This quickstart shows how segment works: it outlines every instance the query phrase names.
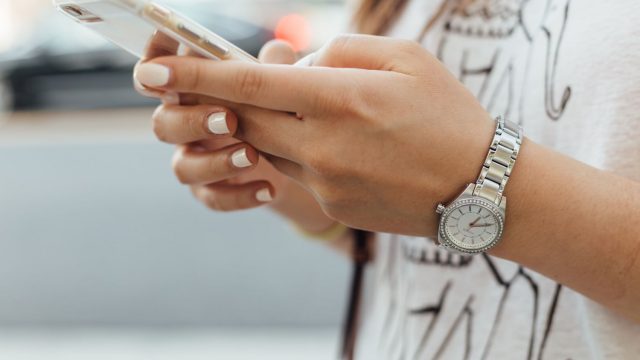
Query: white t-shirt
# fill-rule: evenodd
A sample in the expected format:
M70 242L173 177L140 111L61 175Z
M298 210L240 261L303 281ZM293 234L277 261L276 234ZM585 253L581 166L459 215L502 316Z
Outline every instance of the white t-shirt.
M502 114L523 124L527 137L581 161L640 181L640 0L490 0L452 1L448 3L468 3L457 10L447 9L423 39L419 39L421 31L442 5L442 0L412 0L388 36L419 40L471 89L493 115ZM369 273L355 357L363 360L448 359L640 359L640 326L539 274L516 264L488 256L469 257L450 254L434 246L429 239L379 234L376 257Z

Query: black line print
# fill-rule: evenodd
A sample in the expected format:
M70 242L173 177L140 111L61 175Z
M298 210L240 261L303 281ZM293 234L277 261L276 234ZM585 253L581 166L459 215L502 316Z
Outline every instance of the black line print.
M557 99L555 90L558 61L568 21L571 0L546 0L534 2L530 0L514 0L497 2L481 0L469 1L460 0L449 2L453 5L443 5L436 15L430 19L425 28L431 30L440 25L443 34L438 41L436 54L439 59L450 67L459 80L467 85L471 76L484 76L480 89L473 89L477 98L485 107L491 113L509 116L513 121L524 122L524 105L528 91L528 78L531 72L531 61L534 44L539 39L546 41L545 67L543 73L545 111L550 119L559 120L567 108L572 95L572 87L566 86L561 92L561 97ZM470 66L468 60L478 61L486 56L487 51L493 51L493 56L486 63ZM422 43L429 32L423 29L417 40ZM482 48L475 45L474 40L484 41ZM537 6L540 11L532 11L528 9Z
M478 94L478 98L481 102L483 98L484 99L487 89L489 85L489 75L495 66L496 62L500 55L500 51L496 51L494 54L490 67L486 68L485 72L486 76L482 86Z
M498 307L500 309L496 313L493 324L491 328L489 336L489 340L486 345L483 351L481 359L489 359L488 355L489 355L498 326L501 323L503 311L509 292L504 291L500 299Z
M472 331L473 311L471 308L471 304L473 300L473 296L468 298L468 299L464 307L460 313L455 320L453 324L450 328L445 339L434 356L434 360L441 359L441 357L450 344L451 339L463 320L467 320L467 325L465 333L465 350L463 359L468 359L471 353L471 339Z
M480 257L497 285L504 289L496 308L496 313L485 344L476 344L477 349L481 349L481 359L492 359L491 352L498 330L503 324L503 314L512 290L512 285L519 281L524 281L529 289L532 301L531 316L528 330L524 327L524 331L528 331L528 344L526 359L531 360L537 352L538 360L542 359L542 354L546 341L550 334L559 296L561 285L556 284L553 299L548 308L548 315L540 348L535 348L538 331L537 326L541 303L540 298L539 285L523 266L518 266L517 271L507 278L500 271L490 256L484 254ZM429 341L436 327L449 326L445 323L440 323L439 318L448 298L460 295L452 293L453 279L450 279L441 291L438 302L429 304L419 308L407 308L408 317L423 319L428 322L417 346L413 351L413 360L421 359L420 355L424 353L428 347L433 348L437 347L441 353L460 323L456 322L447 330L449 334L439 345ZM468 302L461 314L466 312L471 322L473 315L472 303ZM467 324L469 328L465 348L471 348L470 342L473 336L471 324ZM404 322L395 323L394 334L403 333ZM416 265L433 266L440 268L447 268L447 265L430 262L421 264L412 263ZM431 247L431 252L443 252L443 250ZM400 353L404 354L407 349L399 349ZM465 272L464 268L454 268ZM461 315L456 316L457 322ZM408 252L402 252L406 256ZM429 256L435 258L434 254Z
M388 280L390 292L378 349L385 359L404 359L409 356L414 360L425 359L426 354L435 354L434 359L445 358L448 347L464 349L464 358L495 359L494 351L500 351L496 337L509 327L509 313L513 310L512 301L525 298L532 304L520 309L531 316L516 331L526 339L522 344L523 358L542 360L548 341L553 335L553 325L563 286L546 279L539 283L529 270L520 266L505 267L488 256L476 257L453 255L434 246L425 238L423 242L407 241L396 237L390 246L381 281ZM423 44L426 36L435 36L436 56L471 90L486 109L493 114L503 114L522 124L541 119L526 119L527 106L541 106L551 121L560 121L572 100L572 86L557 83L557 70L566 32L570 19L572 0L443 0L435 15L429 17L417 40ZM480 301L483 289L466 289L456 286L456 278L470 275L472 271L499 288L494 306ZM432 285L410 284L419 281L421 277L411 277L408 271L425 271L429 267L428 271L440 271L444 277L428 294L428 300L415 297L422 293L411 288ZM481 311L492 311L492 324L481 324L487 327L487 333L474 334L474 316ZM545 87L540 91L531 91L540 94L540 98L529 102L530 83ZM409 334L409 319L418 321L422 334ZM409 348L408 335L419 336ZM455 299L456 308L446 307ZM463 300L467 301L460 311L458 307ZM539 63L533 62L533 58L545 60ZM415 307L416 302L424 305Z
M555 90L554 86L556 77L557 66L560 50L564 37L568 20L570 2L568 0L564 9L564 13L561 30L558 35L558 41L555 49L552 48L552 42L554 34L552 30L545 26L543 30L547 38L547 62L545 78L545 103L547 115L554 120L558 120L564 112L571 97L572 93L571 86L564 89L562 97L558 106L555 105ZM551 6L551 2L549 2L546 12L550 10Z
M442 289L438 304L432 305L417 309L413 310L409 310L411 315L425 315L427 314L432 315L429 323L424 333L420 340L419 344L414 353L414 359L418 360L421 353L421 350L425 348L433 331L437 322L447 295L451 286L451 282L447 282L444 288Z
M539 288L537 284L530 275L526 273L522 265L519 269L519 275L526 279L528 283L531 287L533 294L533 304L531 324L531 329L529 345L527 359L532 359L533 355L536 333L537 321L538 317L539 301ZM556 310L553 306L551 311Z
M505 83L510 83L513 76L513 68L510 64L507 68L503 69L503 74L494 76L498 78L497 82L498 86L494 90L490 97L488 102L486 106L489 111L495 108L495 105L501 94L500 92ZM506 95L508 99L507 103L507 107L504 111L505 116L512 118L510 111L511 106L514 100L513 87L510 86ZM486 79L491 79L492 75L491 73Z
M546 323L543 337L538 355L538 360L542 360L543 359L545 347L552 328L554 318L560 293L562 289L562 285L557 284L553 297L552 305L549 312Z
M403 242L402 247L404 259L412 263L427 265L439 265L444 267L461 268L470 266L474 258L473 256L468 255L454 254L450 252L430 252L425 249L411 247L407 244Z
M511 289L511 285L520 278L524 278L531 287L533 298L533 307L531 323L531 329L528 352L527 359L532 359L534 349L539 303L539 291L538 286L530 275L527 274L522 266L520 266L517 273L507 282L498 271L491 258L487 254L482 255L498 284L504 287L504 291L499 304L489 338L482 356L483 359L487 359L498 327L501 323L503 310ZM552 311L555 306L555 302L553 305Z

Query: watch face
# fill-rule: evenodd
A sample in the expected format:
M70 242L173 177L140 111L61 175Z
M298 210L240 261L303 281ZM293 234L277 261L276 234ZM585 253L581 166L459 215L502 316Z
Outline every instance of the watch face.
M493 203L477 198L470 198L457 201L448 207L445 211L441 219L440 227L441 235L447 246L459 251L476 253L485 251L495 245L502 236L503 224L503 218L498 208Z

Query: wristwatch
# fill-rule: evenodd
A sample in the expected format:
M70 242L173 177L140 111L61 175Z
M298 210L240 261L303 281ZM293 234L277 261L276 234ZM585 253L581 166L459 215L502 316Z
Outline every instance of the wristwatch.
M467 186L464 192L448 205L439 204L436 211L440 216L439 226L437 239L440 246L450 251L466 254L477 254L485 252L498 244L502 237L504 227L507 199L503 195L517 158L523 138L522 127L499 116L496 120L496 131L480 175L476 182Z

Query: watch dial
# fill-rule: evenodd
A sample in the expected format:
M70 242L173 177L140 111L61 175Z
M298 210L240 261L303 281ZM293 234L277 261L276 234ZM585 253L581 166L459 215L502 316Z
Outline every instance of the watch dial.
M502 233L502 222L500 217L493 211L485 206L481 205L474 201L455 205L452 209L448 210L448 214L445 218L443 230L447 239L457 247L467 250L482 250L493 245L498 240Z

